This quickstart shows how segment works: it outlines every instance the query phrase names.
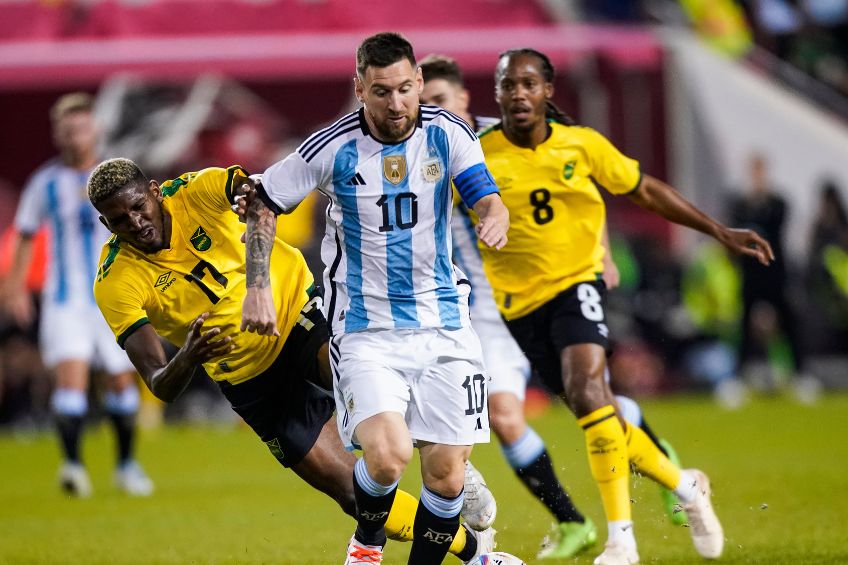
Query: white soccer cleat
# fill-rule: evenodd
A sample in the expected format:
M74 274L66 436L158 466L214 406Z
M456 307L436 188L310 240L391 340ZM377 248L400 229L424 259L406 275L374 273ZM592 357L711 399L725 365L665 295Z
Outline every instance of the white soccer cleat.
M59 483L62 490L71 496L81 498L87 498L91 496L93 491L92 486L87 471L81 464L67 462L60 467L59 476Z
M152 481L137 462L133 461L129 461L121 466L116 470L114 480L117 487L130 496L150 496L154 490L154 485Z
M461 514L466 524L476 531L481 532L491 527L494 522L497 512L497 503L492 493L488 488L482 475L468 460L465 467L464 499Z
M638 553L635 548L627 548L621 543L612 541L608 541L603 552L593 561L594 565L637 565L639 561Z
M711 504L711 490L708 477L701 471L696 469L690 469L685 471L695 477L695 485L697 489L697 495L692 502L682 504L687 517L695 549L703 558L715 559L721 556L723 550L724 536L722 527Z
M494 538L497 531L490 527L481 531L476 531L465 525L467 536L474 537L477 541L477 549L473 557L470 560L462 562L466 565L470 565L479 564L481 556L492 552L497 545Z
M373 546L361 544L353 536L350 541L348 546L346 559L343 565L381 563L383 555L382 546Z

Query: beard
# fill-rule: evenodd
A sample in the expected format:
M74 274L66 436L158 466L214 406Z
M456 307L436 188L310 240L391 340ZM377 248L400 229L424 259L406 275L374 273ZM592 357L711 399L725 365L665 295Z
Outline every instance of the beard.
M372 115L372 120L379 136L381 140L390 141L397 141L403 139L411 132L415 125L415 121L407 116L402 123L396 123L392 122L387 119L383 121L379 121Z

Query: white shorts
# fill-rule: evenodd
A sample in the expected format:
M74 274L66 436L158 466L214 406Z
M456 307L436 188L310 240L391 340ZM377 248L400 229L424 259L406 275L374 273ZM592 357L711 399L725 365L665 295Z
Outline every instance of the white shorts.
M527 383L531 374L531 370L529 362L501 319L477 321L472 318L472 325L479 338L482 345L485 366L491 380L488 394L505 393L513 393L519 400L524 401Z
M447 445L469 445L489 442L489 427L487 399L489 383L483 364L479 339L470 327L452 331L438 328L368 330L334 336L330 342L330 357L335 379L335 394L339 432L347 448L358 447L354 431L363 420L380 413L395 412L403 416L413 439Z
M114 335L96 305L57 304L44 300L41 315L39 335L41 355L46 366L51 369L63 361L74 360L84 360L92 367L113 375L135 370L126 354L117 343Z

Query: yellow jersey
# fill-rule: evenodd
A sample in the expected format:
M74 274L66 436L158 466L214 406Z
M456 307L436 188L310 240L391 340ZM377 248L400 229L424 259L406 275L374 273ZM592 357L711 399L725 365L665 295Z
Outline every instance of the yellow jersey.
M516 146L507 140L499 124L479 133L486 164L494 177L504 203L510 212L510 226L507 245L499 251L479 243L485 271L492 288L501 314L508 320L527 315L576 283L596 280L601 274L604 249L601 243L605 217L605 206L596 184L615 194L625 194L638 188L641 178L638 162L623 155L602 135L590 128L550 122L551 136L534 150Z
M185 174L161 185L164 212L171 217L170 247L155 253L144 253L114 236L104 245L94 286L95 300L121 346L130 334L145 323L150 323L159 335L178 346L184 345L190 323L203 312L210 312L203 328L221 328L222 336L231 336L235 348L230 352L203 365L210 378L236 384L257 376L269 367L279 354L308 297L314 280L300 252L287 244L277 235L271 256L270 281L277 313L279 338L240 331L243 301L246 294L246 251L240 238L246 227L230 209L234 178L248 175L240 166L226 168L210 168Z

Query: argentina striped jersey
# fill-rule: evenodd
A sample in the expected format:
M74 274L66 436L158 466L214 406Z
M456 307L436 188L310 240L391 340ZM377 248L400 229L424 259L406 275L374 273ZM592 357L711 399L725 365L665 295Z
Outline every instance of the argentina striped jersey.
M98 220L98 213L87 198L86 185L90 171L81 171L67 166L57 159L45 164L34 173L24 189L15 217L15 228L23 234L33 234L46 222L50 230L49 260L45 284L42 299L59 304L94 305L93 286L101 246L111 234Z
M498 191L484 164L481 147L473 131L461 119L437 107L422 105L416 127L405 141L385 145L371 136L362 108L313 135L284 160L270 167L262 176L263 197L280 211L291 210L314 188L330 197L322 255L325 266L326 314L334 334L377 328L414 328L435 327L455 329L469 325L467 298L470 288L463 273L452 264L450 214L453 206L451 180L455 179L470 206L481 197Z
M464 273L471 284L472 290L469 300L471 321L476 324L483 321L500 324L502 321L493 296L493 290L485 274L481 255L478 246L478 239L471 219L465 206L458 202L454 208L451 220L453 251L453 260ZM499 118L472 116L474 129L478 132L499 122Z

